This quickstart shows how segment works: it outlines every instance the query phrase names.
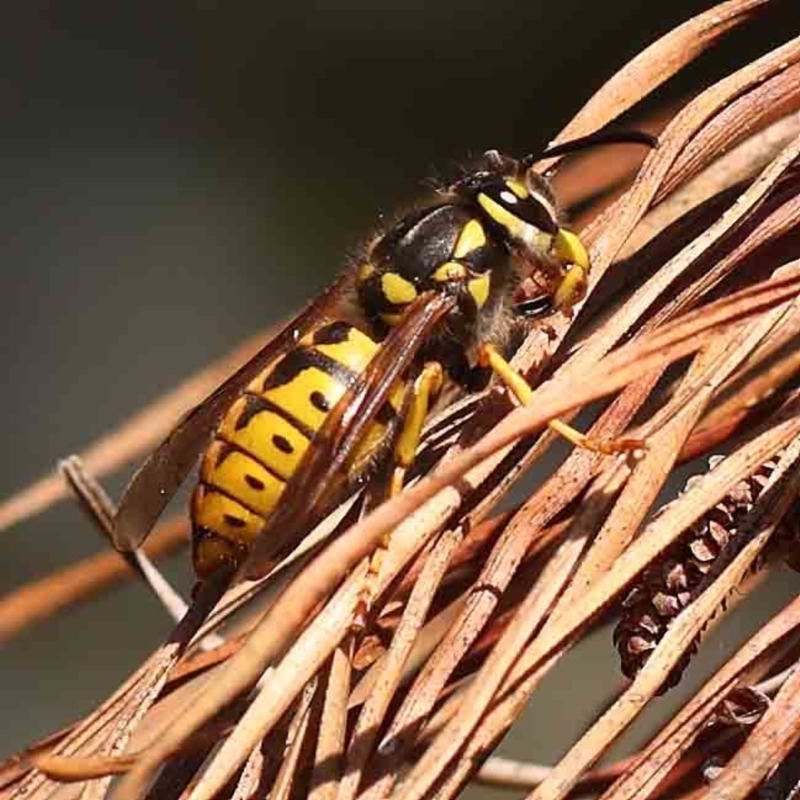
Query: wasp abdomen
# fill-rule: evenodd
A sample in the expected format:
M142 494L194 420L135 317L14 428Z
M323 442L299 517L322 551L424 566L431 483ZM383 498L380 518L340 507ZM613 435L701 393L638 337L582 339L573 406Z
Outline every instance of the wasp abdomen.
M380 344L346 322L336 321L314 330L293 349L266 367L251 383L224 416L202 461L199 482L191 503L194 535L194 564L199 577L209 575L224 564L237 565L247 553L280 501L287 484L299 468L328 414L370 362ZM385 441L388 427L401 411L403 391L400 385L387 404L387 414L379 415L368 430L351 467L355 471L367 463L370 453Z

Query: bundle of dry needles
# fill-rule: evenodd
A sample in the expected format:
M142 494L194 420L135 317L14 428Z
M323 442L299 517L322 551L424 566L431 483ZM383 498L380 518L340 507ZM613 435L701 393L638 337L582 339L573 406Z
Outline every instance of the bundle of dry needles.
M430 422L418 462L427 466L401 493L354 522L345 507L323 523L292 557L294 574L279 592L266 591L287 573L285 563L259 582L239 583L220 597L200 590L169 639L95 712L0 766L0 786L8 797L165 798L450 798L475 779L531 790L530 798L550 800L601 786L605 800L657 797L746 798L758 791L792 792L798 781L800 601L794 600L745 643L641 752L608 768L592 771L593 765L657 694L676 682L701 633L752 570L799 559L800 412L800 36L740 68L654 123L660 140L638 169L632 157L585 156L555 173L561 196L582 211L594 269L589 295L575 315L554 314L533 328L513 363L536 387L531 403L516 408L499 386L452 404ZM506 762L490 755L543 679L607 611L623 612L616 636L630 683L552 769ZM555 141L565 141L592 133L618 118L733 29L768 11L769 0L729 0L690 20L648 47L602 87ZM178 417L254 349L251 341L83 453L83 464L99 476L148 451ZM0 600L0 636L7 637L116 581L127 568L112 554L83 562ZM497 514L494 506L553 442L545 424L557 416L567 420L596 400L605 400L589 434L597 440L641 437L647 448L636 456L575 450L513 511ZM38 512L69 493L60 476L52 476L0 506L0 528ZM390 547L381 564L373 619L364 631L352 627L370 554L390 530ZM673 500L657 510L655 503L677 465L721 452ZM147 545L154 557L183 544L189 523L183 518L163 523ZM185 611L143 554L129 560L164 595L176 615ZM101 492L84 498L95 518L107 526L114 509ZM69 461L64 470L74 485L88 485L81 462Z

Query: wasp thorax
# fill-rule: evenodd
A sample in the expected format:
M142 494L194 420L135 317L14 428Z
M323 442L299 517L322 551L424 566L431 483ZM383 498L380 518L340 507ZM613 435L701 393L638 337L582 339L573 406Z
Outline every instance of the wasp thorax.
M578 237L561 226L557 204L547 179L513 159L495 153L487 155L486 168L478 169L447 188L436 203L408 214L372 243L357 274L358 298L367 317L393 327L407 306L427 291L448 292L457 299L457 313L467 326L492 299L501 295L508 282L510 263L520 257L523 263L546 278L546 290L555 308L567 311L585 294L590 259Z
M411 213L403 218L373 244L358 272L357 285L360 302L368 318L378 318L391 327L398 321L404 309L422 293L430 291L445 291L453 294L462 313L474 315L488 302L492 289L492 270L504 263L505 250L488 234L483 222L471 209L455 203L445 203Z

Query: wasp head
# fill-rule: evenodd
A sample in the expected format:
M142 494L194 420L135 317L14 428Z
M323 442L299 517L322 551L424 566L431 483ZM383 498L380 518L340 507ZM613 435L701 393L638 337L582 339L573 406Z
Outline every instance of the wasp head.
M487 227L498 241L518 255L534 269L543 267L554 271L552 282L552 305L561 310L569 310L585 293L590 265L589 256L579 237L564 227L561 222L561 214L549 182L533 168L530 158L520 161L490 150L485 156L483 168L477 169L453 185L449 191L469 199L478 208Z

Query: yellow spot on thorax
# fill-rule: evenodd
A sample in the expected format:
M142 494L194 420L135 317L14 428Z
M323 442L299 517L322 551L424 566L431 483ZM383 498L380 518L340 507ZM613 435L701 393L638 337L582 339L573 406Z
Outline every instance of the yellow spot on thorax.
M450 261L443 264L436 269L431 276L434 281L440 283L446 283L450 281L461 280L467 278L467 270L465 266L456 262Z
M456 243L453 253L453 257L457 259L463 258L473 251L478 249L486 243L486 237L481 223L477 220L472 219L463 228Z
M358 269L357 277L359 282L363 282L369 279L375 272L375 268L370 262L364 262Z
M412 302L417 296L415 285L397 273L387 272L381 276L381 290L385 298L393 305L406 305Z
M468 289L478 308L483 307L488 299L490 291L490 274L486 273L470 280L467 285Z

